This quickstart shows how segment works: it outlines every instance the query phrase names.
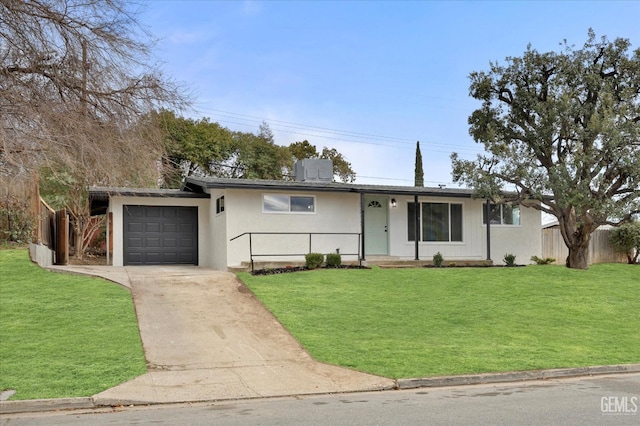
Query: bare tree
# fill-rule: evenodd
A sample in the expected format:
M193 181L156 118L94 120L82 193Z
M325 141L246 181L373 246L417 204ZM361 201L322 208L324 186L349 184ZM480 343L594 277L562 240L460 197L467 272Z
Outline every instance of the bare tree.
M140 130L142 116L150 111L164 107L179 109L187 103L180 86L164 76L150 54L154 40L136 19L141 10L140 5L119 0L0 0L0 177L27 174L44 166L60 176L61 181L75 185L75 189L66 191L68 201L63 204L71 211L76 233L83 233L83 223L88 223L88 205L84 195L87 185L136 185L153 183L155 162L161 156L162 144ZM76 235L76 241L82 241L82 235ZM81 246L75 254L83 255ZM62 179L63 174L73 179Z

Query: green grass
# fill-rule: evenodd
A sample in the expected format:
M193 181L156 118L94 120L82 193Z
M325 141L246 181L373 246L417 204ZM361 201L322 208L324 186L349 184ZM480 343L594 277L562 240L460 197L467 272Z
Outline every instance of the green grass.
M352 270L327 270L266 276L253 276L244 272L238 275L314 357L322 361L393 378L423 377L442 375L539 369L640 362L640 267L632 265L607 264L593 266L587 271L555 266L530 266L523 268L390 269Z
M144 356L131 296L126 289L101 279L48 272L31 263L26 250L0 250L0 390L14 389L18 392L11 399L29 399L91 396L146 372Z

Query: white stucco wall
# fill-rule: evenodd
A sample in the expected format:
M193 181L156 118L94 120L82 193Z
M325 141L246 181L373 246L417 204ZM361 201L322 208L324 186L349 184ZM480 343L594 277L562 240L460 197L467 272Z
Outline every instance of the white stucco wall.
M435 253L440 252L446 260L485 260L487 256L486 226L483 222L482 213L485 200L479 199L456 198L419 197L419 202L436 202L462 204L463 216L463 242L419 242L419 258L423 260L431 260ZM516 226L508 225L491 225L491 256L495 264L503 264L502 260L505 254L510 253L516 255L516 261L521 264L529 264L531 256L541 253L542 244L541 239L541 212L535 209L521 207L521 224ZM397 202L397 207L389 209L389 223L390 255L409 260L415 259L415 242L408 241L407 220L408 203L414 202L414 197L395 197Z
M213 263L211 252L210 236L211 236L209 215L210 207L210 199L202 198L143 197L135 197L113 196L110 201L109 211L113 213L113 266L123 266L124 250L123 245L124 241L123 216L123 206L128 205L163 206L179 206L198 207L198 260L199 266L209 267L213 267Z
M228 199L224 190L215 190L211 192L211 201L209 217L210 223L210 233L209 237L210 245L210 251L208 255L212 267L221 270L226 270L228 265L227 260L227 251L228 237L227 233ZM217 213L216 204L216 200L224 195L224 201L225 207L223 212Z
M312 195L316 197L314 214L277 213L264 213L262 207L262 194L287 194L281 191L269 191L228 189L226 193L226 266L236 266L249 261L249 240L247 235L233 241L228 239L247 232L360 232L360 194L312 192L300 193L294 191L292 195ZM484 260L487 256L486 226L482 224L482 212L484 201L480 199L433 197L419 197L419 202L437 202L463 204L463 242L419 242L419 258L430 261L435 253L440 252L446 260ZM491 225L491 253L495 264L501 264L505 253L515 254L518 263L529 263L530 256L541 253L540 211L529 208L521 208L521 224L517 226ZM415 243L407 238L407 203L414 202L414 197L389 195L389 199L396 198L396 207L388 206L389 256L410 260L415 259ZM309 251L309 237L305 235L284 237L252 235L252 246L254 254L269 253L289 254L294 253L305 253ZM311 251L324 253L335 252L338 248L341 253L357 253L357 236L332 236L314 236ZM257 257L253 260L276 260L277 257ZM215 208L215 198L212 194L212 208ZM357 258L343 256L344 261ZM278 260L295 259L290 257L283 257ZM216 231L216 238L221 232Z
M478 225L478 215L475 211L482 208L475 201L467 198L419 197L418 202L430 202L439 203L462 204L463 228L463 242L419 242L419 259L424 260L431 260L434 254L440 252L446 260L484 260L482 245L486 244L482 230ZM398 206L390 208L390 236L390 255L397 256L402 259L411 260L415 259L415 241L408 241L407 216L408 204L414 202L414 197L395 197ZM480 226L482 222L481 210L479 210Z
M533 208L525 208L520 206L521 223L519 226L515 225L490 225L491 243L491 258L495 264L504 264L503 259L505 254L511 254L516 255L516 264L528 264L532 263L530 259L533 255L542 256L542 233L541 229L542 217L541 212ZM486 225L482 225L482 232L486 237ZM482 217L480 209L479 223L482 224ZM482 254L486 257L486 243Z
M249 239L246 235L233 241L229 239L241 234L251 232L360 233L360 195L356 193L304 192L291 192L242 189L211 190L211 199L195 198L111 197L110 210L113 214L113 266L123 266L123 205L175 206L198 206L198 265L223 270L249 261ZM441 202L462 204L463 214L463 242L419 242L419 258L430 261L436 252L440 252L446 260L486 260L486 225L482 225L482 211L484 199L419 197L419 202ZM501 264L505 253L515 254L518 264L529 263L530 256L541 255L542 245L541 228L541 212L531 208L521 208L521 224L517 226L491 225L491 253L494 263ZM407 238L407 206L415 197L388 195L389 199L396 198L396 208L388 205L389 255L402 259L413 260L415 256L415 243ZM254 254L272 253L283 254L301 253L298 257L257 257L253 260L304 260L303 254L309 252L309 235L272 236L252 235L252 246ZM263 213L263 194L275 194L309 196L315 197L315 213ZM338 248L345 261L357 260L357 256L349 256L345 254L359 252L359 236L315 235L312 239L311 251L325 253L335 252ZM225 212L216 213L216 198L225 196Z
M249 239L246 235L233 241L228 240L246 232L339 232L360 233L360 199L358 194L318 192L294 192L227 189L225 199L226 208L227 266L236 266L249 261ZM307 253L309 249L309 237L305 235L274 236L252 235L252 246L254 254L262 254L276 253L280 254ZM315 213L263 213L263 194L277 194L315 197ZM358 253L358 237L354 235L350 236L334 236L313 236L311 251L325 253L334 252L339 248L341 253ZM304 260L303 256L298 257L282 257L281 260ZM343 256L343 260L357 259L357 256ZM253 260L271 260L274 258L262 257Z

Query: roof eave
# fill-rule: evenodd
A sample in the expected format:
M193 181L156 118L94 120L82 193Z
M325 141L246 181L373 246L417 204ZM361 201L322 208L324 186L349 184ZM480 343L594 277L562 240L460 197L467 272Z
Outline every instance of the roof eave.
M273 190L302 191L332 192L370 194L421 196L453 197L460 198L473 198L473 191L463 189L455 191L437 188L377 186L360 185L330 182L311 182L271 181L265 180L253 181L238 179L223 179L219 180L213 179L191 178L186 178L186 187L192 190L202 190L211 188L234 189Z

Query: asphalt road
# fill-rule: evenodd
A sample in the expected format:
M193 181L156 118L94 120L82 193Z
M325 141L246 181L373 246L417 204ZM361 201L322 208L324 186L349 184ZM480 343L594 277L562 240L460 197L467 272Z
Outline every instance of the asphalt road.
M440 425L462 424L467 425L628 425L640 425L640 373L575 379L563 379L493 385L483 385L299 397L229 401L225 402L137 407L123 407L89 411L6 415L0 418L0 426L37 425L118 425L122 424L193 425L413 425L421 424Z

